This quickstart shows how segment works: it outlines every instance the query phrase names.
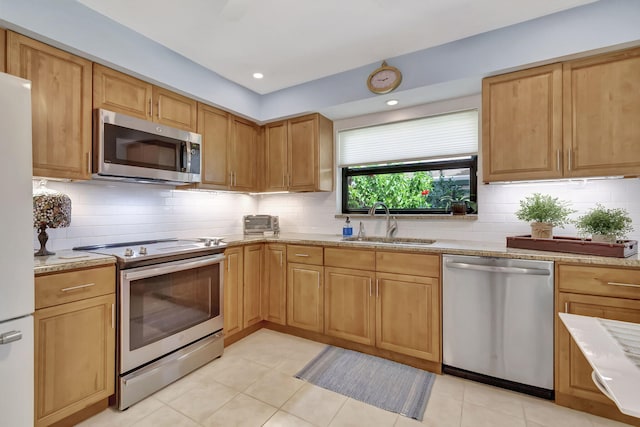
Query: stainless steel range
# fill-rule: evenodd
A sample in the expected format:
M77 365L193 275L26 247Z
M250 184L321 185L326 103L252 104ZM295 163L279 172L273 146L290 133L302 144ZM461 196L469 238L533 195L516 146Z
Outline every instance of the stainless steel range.
M117 397L119 409L123 410L197 368L222 355L223 351L223 299L224 249L227 245L217 238L173 239L80 247L73 249L116 256L118 269L118 335L118 378Z

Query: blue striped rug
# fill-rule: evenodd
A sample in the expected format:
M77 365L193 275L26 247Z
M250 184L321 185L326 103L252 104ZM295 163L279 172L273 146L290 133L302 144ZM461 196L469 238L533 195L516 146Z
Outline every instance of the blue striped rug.
M388 360L332 346L328 346L294 376L318 386L395 413L418 420L422 420L427 403L435 378L434 374L415 368Z

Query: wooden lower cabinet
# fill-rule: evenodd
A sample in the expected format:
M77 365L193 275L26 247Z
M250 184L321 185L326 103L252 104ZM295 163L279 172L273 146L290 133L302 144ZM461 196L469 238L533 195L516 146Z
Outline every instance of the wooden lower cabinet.
M225 337L233 335L243 329L243 265L244 267L243 256L244 252L242 247L236 247L225 250L226 264L226 269L224 279L224 302L223 306L224 326L223 324Z
M260 322L263 318L262 313L262 288L263 258L264 248L263 244L244 246L244 274L243 297L243 326L244 328Z
M615 320L640 323L640 270L635 268L594 265L556 263L556 311ZM555 346L555 381L556 403L576 409L624 422L633 425L640 426L640 419L622 414L611 400L599 391L593 383L591 377L592 369L560 319L556 317Z
M69 418L114 395L115 367L115 278L114 267L105 267L36 277L36 307L41 307L34 312L35 355L35 427L47 426ZM55 294L69 302L61 303L50 299ZM88 287L86 280L92 281Z
M323 332L323 266L315 265L293 263L289 263L287 267L287 325L316 332Z
M386 273L376 273L376 347L436 362L440 361L440 293L439 279L430 277L414 276Z
M325 267L324 314L324 334L368 345L375 345L375 297L373 292L375 273L366 271L331 267Z
M640 420L629 417L619 412L615 404L598 390L591 379L592 368L560 320L558 319L556 350L557 354L556 369L556 399L559 404L594 413L636 425L640 425ZM617 298L559 292L558 307L564 312L575 314L636 323L640 323L640 300Z
M266 244L265 247L264 278L265 276L263 302L264 300L263 315L265 320L282 325L286 325L286 245L282 244Z

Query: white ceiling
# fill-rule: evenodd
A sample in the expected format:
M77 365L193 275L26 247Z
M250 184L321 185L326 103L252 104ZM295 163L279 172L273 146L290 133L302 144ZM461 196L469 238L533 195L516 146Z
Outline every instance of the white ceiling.
M417 51L595 1L589 0L314 0L77 0L85 5L202 65L228 79L261 94L265 94L404 54ZM251 76L255 72L262 72L265 77L258 81Z

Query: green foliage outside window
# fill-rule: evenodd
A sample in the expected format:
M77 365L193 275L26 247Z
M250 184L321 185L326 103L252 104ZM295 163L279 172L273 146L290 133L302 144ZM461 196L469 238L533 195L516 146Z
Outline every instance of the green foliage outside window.
M412 173L398 173L354 176L350 177L348 204L350 209L368 208L379 200L391 208L402 209L431 208L431 204L428 200L428 196L433 188L433 178L428 172L414 172Z

